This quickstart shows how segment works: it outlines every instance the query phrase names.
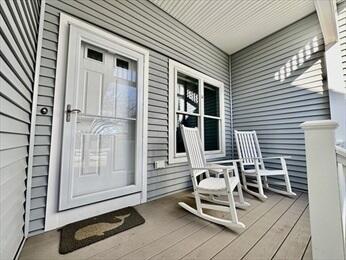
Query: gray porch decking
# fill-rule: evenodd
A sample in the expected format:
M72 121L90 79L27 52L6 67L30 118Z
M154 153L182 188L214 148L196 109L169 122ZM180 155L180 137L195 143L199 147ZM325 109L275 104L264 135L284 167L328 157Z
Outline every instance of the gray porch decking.
M295 200L271 193L266 193L270 196L264 203L246 194L247 200L252 204L248 210L238 210L238 215L240 219L248 228L240 234L234 233L220 226L202 220L185 211L177 205L177 202L183 200L189 203L194 201L188 197L189 192L182 192L144 204L135 207L146 220L145 224L134 228L66 255L59 255L58 251L59 241L59 234L56 230L29 238L26 243L19 259L120 259L238 259L312 259L311 252L308 200L306 193L299 193Z

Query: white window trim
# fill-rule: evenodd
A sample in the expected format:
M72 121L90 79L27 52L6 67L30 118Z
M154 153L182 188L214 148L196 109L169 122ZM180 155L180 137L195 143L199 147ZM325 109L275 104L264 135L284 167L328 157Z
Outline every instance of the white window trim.
M203 98L203 88L204 82L212 85L219 88L220 106L221 129L220 130L220 150L214 151L206 151L205 154L207 159L214 159L218 158L225 157L225 148L226 144L225 139L225 126L224 103L224 83L220 81L214 79L200 72L180 63L170 59L169 62L169 164L188 162L187 161L186 153L177 154L175 153L176 133L176 95L177 73L178 71L195 78L199 79L199 94L200 102ZM203 145L204 143L204 137L203 128L201 128L201 134ZM204 115L204 109L201 101L201 110L199 114Z

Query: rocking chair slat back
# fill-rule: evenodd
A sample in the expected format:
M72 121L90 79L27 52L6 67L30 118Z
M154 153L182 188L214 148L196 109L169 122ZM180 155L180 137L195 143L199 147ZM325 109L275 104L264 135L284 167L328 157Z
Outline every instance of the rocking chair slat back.
M204 155L204 151L200 136L199 137L199 132L198 128L189 128L182 125L181 127L181 131L185 147L188 160L189 164L191 168L202 168L206 166L206 160ZM203 173L203 170L199 171L193 171L195 175L195 176L200 174Z
M252 159L245 159L248 158L255 158L262 157L256 133L255 131L239 131L235 130L235 136L237 148L238 155L240 159L244 159L242 162L243 165L254 165L256 160Z

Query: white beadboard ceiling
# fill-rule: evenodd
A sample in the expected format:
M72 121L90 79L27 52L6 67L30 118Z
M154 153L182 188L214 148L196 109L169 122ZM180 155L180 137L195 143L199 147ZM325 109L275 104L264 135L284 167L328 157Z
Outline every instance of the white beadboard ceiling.
M149 0L155 4L185 25L227 53L231 54L259 40L284 27L298 20L315 11L313 0Z

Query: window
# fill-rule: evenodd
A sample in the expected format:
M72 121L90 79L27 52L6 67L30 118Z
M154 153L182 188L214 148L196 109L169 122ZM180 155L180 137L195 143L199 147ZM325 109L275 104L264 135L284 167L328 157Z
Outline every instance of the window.
M223 83L201 73L177 62L169 60L169 82L170 86L169 93L169 163L187 162L182 136L180 130L180 125L191 127L196 127L199 129L207 159L222 157L225 155L225 139L224 108L224 85Z
M103 52L93 49L88 47L87 49L86 47L86 57L99 62L103 62Z

